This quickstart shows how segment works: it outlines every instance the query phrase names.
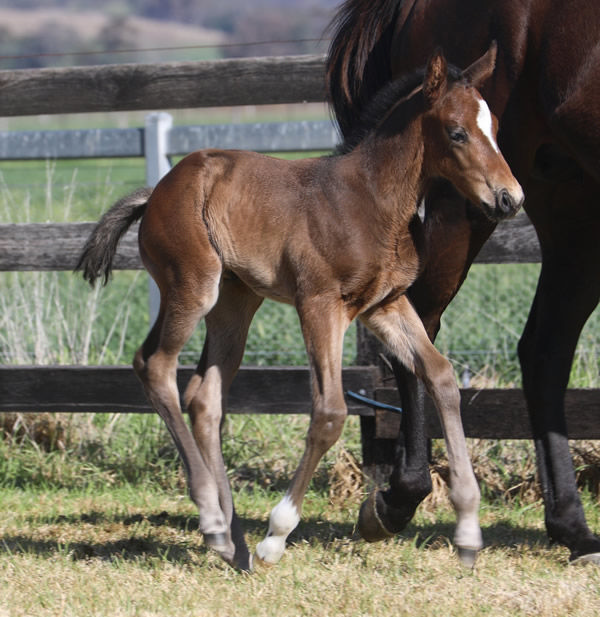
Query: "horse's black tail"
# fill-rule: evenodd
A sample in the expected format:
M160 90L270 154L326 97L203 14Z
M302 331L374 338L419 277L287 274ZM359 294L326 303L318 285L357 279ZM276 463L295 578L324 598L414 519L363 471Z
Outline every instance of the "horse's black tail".
M107 285L112 269L112 265L119 241L123 235L131 225L142 217L153 189L147 188L142 188L120 199L102 216L89 237L83 249L74 271L82 271L84 279L93 286L98 278L104 277L103 285Z
M326 85L330 105L343 136L348 137L374 93L389 81L392 76L390 48L399 12L408 10L413 3L406 0L345 0L341 5L328 28L331 38L326 64Z

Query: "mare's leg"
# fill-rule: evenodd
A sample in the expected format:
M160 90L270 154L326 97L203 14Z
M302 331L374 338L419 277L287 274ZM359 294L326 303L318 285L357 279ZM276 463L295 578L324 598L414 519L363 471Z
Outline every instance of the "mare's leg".
M151 263L151 269L161 291L161 303L158 317L149 335L134 357L134 368L143 385L148 398L153 408L163 419L175 443L186 471L190 496L199 509L199 529L203 533L205 542L229 561L233 560L235 550L229 534L228 522L219 502L218 487L209 467L200 452L182 414L176 380L177 357L181 349L193 331L198 321L207 314L217 301L222 264L208 243L198 257L202 270L192 259L187 267L179 261L171 261L168 268L160 269Z
M598 303L600 296L600 215L598 208L598 184L585 174L576 172L573 177L558 184L549 177L546 181L538 178L528 188L528 210L538 232L542 249L542 268L531 312L519 345L519 354L523 375L523 387L528 406L535 441L538 467L544 499L546 527L550 539L566 546L571 550L571 558L600 562L600 539L592 534L586 522L578 492L568 443L564 409L564 399L575 349L583 325Z
M450 498L457 516L455 539L461 561L468 565L472 565L482 544L478 515L480 497L479 490L468 455L460 414L460 396L453 370L449 362L438 352L430 341L419 317L407 298L403 296L389 304L369 311L360 318L388 347L394 356L421 379L437 408L445 438L450 470Z
M395 445L394 467L389 477L390 487L384 491L374 489L359 510L358 530L364 540L371 542L379 541L401 531L412 519L417 507L430 492L432 487L428 456L428 441L425 427L424 404L422 383L393 356L391 361L403 409L399 436Z
M270 564L278 562L284 552L286 539L299 522L303 500L311 478L321 458L340 436L347 413L341 378L343 336L349 324L341 306L336 306L336 300L321 296L297 307L307 348L311 373L312 403L312 414L303 455L285 496L271 512L267 537L256 546L256 558Z
M426 216L422 230L422 242L426 245L424 269L408 292L411 302L421 318L430 339L434 340L439 328L441 315L459 289L475 256L495 226L480 210L467 202L446 182L435 184L427 197ZM389 480L389 488L385 491L374 491L364 503L359 516L359 531L367 541L377 541L401 531L412 518L417 507L431 490L428 455L429 451L425 428L424 405L424 391L422 383L393 356L391 360L403 410L401 430L395 449L394 467Z
M224 463L221 449L220 432L228 390L241 362L250 323L262 300L238 279L229 278L223 280L218 302L205 319L207 330L205 343L196 374L191 379L184 396L186 407L191 419L193 435L203 458L217 484L220 504L230 528L230 533L235 549L233 564L241 569L251 569L250 557L240 522L235 512L231 490Z

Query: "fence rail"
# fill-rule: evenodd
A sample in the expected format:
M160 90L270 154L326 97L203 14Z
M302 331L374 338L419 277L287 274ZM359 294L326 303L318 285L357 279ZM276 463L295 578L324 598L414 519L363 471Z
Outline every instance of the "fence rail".
M262 152L330 151L338 142L338 133L331 120L313 121L265 122L259 123L168 127L165 147L162 153L167 156L183 155L201 148L240 148ZM153 144L148 142L147 127L120 129L54 130L32 131L0 131L0 161L25 160L142 157L152 154ZM168 122L169 114L150 114L149 123L157 115Z
M0 71L0 116L20 116L46 114L103 112L276 104L305 102L321 102L325 100L324 70L324 57L320 55L272 57L194 62L180 62L153 64L128 64L59 68L7 70Z
M27 224L0 224L0 271L68 271L75 267L80 251L95 223L29 223ZM525 215L520 215L513 220L502 223L476 259L476 263L534 263L539 261L539 248L534 231ZM138 252L137 241L137 226L133 226L124 236L120 243L115 259L114 266L116 270L135 270L143 268Z
M0 411L37 412L113 412L152 413L140 384L130 366L1 366L0 371ZM228 399L228 411L239 414L256 413L305 413L310 410L310 395L309 372L306 367L242 367L232 385ZM354 391L363 390L371 393L377 387L379 376L376 367L346 367L343 372L343 383L345 388ZM178 369L178 385L182 391L194 372L196 367L183 366ZM349 400L348 405L350 414L373 415L373 410Z

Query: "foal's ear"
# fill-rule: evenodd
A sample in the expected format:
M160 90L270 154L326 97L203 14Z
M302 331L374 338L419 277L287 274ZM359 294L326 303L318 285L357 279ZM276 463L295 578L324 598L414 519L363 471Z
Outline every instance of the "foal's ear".
M462 76L469 84L476 88L486 81L493 73L495 68L497 55L497 45L496 41L492 41L491 45L484 55L463 71Z
M446 60L441 49L438 47L429 59L425 75L423 86L423 91L425 99L430 108L446 91L447 87L447 75L448 69Z

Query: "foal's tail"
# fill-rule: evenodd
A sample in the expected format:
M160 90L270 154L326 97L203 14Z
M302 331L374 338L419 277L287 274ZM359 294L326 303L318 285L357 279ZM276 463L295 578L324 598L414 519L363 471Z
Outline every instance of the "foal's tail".
M98 278L104 277L103 285L106 285L110 277L113 261L119 241L128 228L136 221L141 219L146 209L148 200L152 192L152 188L142 188L116 202L101 218L90 235L83 249L74 271L83 271L83 277L93 286Z

